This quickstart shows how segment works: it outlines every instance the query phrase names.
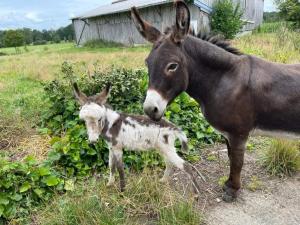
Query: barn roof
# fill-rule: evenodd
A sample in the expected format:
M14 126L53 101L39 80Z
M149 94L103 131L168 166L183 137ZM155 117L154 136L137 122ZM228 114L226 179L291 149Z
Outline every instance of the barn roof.
M153 6L171 3L175 2L172 0L123 0L125 1L120 0L122 1L116 1L116 2L101 6L95 9L73 18L71 19L85 19L95 17L112 14L124 12L130 11L131 7L135 6L138 8L145 8ZM195 0L193 3L204 11L209 12L211 11L211 8L200 0Z

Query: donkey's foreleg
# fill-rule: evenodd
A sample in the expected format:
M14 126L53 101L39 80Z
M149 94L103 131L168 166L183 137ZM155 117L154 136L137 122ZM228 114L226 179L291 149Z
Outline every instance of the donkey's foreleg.
M125 174L123 160L123 151L119 149L113 149L113 153L115 158L116 158L116 167L118 171L120 180L120 189L122 193L125 189Z
M193 189L196 194L199 194L200 190L197 180L193 172L193 168L192 167L189 163L184 161L176 152L176 150L174 147L164 146L165 147L161 148L161 153L165 159L165 161L168 161L176 167L186 172L190 177L192 181L193 185Z
M230 172L229 177L225 184L223 188L225 192L223 196L223 200L227 202L231 202L236 199L238 195L238 191L240 190L241 186L241 171L243 166L244 160L245 147L248 136L229 135L228 140L228 154L230 161Z

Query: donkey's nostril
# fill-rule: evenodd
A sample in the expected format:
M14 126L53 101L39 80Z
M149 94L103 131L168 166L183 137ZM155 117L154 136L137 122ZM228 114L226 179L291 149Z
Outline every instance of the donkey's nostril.
M158 108L156 107L154 107L153 111L155 114L158 113Z

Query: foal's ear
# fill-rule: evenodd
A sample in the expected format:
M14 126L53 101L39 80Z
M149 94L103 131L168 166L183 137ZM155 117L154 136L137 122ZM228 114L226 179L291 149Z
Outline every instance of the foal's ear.
M79 90L77 83L73 83L73 90L74 94L80 105L84 105L87 101L87 96Z
M140 15L136 7L132 7L131 10L131 16L134 23L137 29L142 36L148 41L152 43L155 43L162 35L163 34L149 23L143 20Z
M190 12L188 7L184 1L183 1L180 0L175 2L176 14L176 28L172 36L174 42L178 43L182 42L186 35L188 35L190 30Z
M108 84L105 89L100 92L100 93L96 95L96 102L101 105L105 104L106 103L110 93L111 88L111 84Z

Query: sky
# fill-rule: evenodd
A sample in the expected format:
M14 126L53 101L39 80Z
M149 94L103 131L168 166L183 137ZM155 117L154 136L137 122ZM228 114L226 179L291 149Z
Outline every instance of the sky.
M0 0L0 30L13 29L27 27L29 28L42 30L43 29L56 29L62 26L65 26L71 23L70 18L76 15L79 15L89 10L91 10L101 5L107 4L111 2L111 0L25 0ZM275 7L272 0L265 0L265 11L274 11Z

